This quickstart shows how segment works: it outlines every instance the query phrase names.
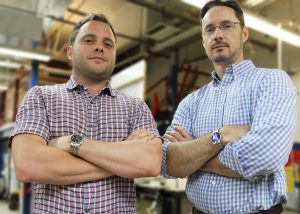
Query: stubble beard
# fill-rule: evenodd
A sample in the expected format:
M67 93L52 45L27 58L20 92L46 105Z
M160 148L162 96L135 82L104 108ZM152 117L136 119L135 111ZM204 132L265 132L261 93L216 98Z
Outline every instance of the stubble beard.
M223 64L234 63L234 59L239 55L242 50L243 52L243 47L242 36L240 39L240 47L239 47L234 51L228 55L224 54L216 55L218 56L213 56L209 57L211 61L217 64ZM229 46L228 47L229 49Z
M112 73L112 69L108 68L110 67L101 68L95 69L97 68L92 68L87 62L86 60L81 59L77 59L75 64L74 62L73 65L74 69L73 67L74 72L77 72L79 75L92 82L97 82L107 80L109 79Z

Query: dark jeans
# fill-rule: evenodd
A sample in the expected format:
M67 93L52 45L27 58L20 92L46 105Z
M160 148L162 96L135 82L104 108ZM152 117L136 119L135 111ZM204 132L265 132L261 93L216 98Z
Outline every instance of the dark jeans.
M282 204L277 204L279 205L276 205L267 210L261 210L255 213L256 214L256 213L259 214L280 214L284 211L283 210ZM192 213L195 214L205 214L204 212L196 210L193 206L192 211Z

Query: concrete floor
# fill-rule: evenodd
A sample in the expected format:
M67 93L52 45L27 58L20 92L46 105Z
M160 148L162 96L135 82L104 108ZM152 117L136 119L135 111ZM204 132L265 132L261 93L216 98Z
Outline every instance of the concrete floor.
M0 200L0 213L3 214L21 214L21 211L13 211L9 210L9 209L8 205L9 206L7 201ZM299 212L290 210L284 210L283 214L299 214ZM139 213L142 214L144 213Z

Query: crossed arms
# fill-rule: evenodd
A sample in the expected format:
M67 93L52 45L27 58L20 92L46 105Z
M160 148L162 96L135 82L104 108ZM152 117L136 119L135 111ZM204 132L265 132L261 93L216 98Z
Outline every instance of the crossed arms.
M240 174L223 165L220 161L217 156L218 152L216 145L212 144L211 139L211 133L208 134L194 140L185 129L178 126L174 127L174 131L167 131L164 136L168 140L173 143L169 144L167 149L166 168L166 174L169 175L179 177L185 177L190 175L198 170L209 172L231 177L240 178L241 176ZM241 138L249 131L249 127L245 126L226 126L220 129L222 138L221 143L222 144L232 143Z
M41 137L33 134L19 134L14 137L12 141L12 153L17 177L20 182L36 182L40 183L61 185L66 184L71 184L100 179L116 175L128 178L132 178L148 176L157 176L160 171L162 151L162 144L160 139L156 137L149 131L139 132L137 131L130 134L126 141L110 143L103 142L87 139L85 139L78 152L78 158L69 153L69 140L70 136L66 136L52 140L49 144Z

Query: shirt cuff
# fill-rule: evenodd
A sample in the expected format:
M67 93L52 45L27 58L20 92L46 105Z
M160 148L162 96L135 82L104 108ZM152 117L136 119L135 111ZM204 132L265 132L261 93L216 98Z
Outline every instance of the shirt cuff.
M168 175L166 171L167 161L167 150L168 146L171 142L164 140L163 147L163 155L162 160L161 171L161 175L166 178L176 178L178 177L170 176Z
M220 152L218 156L221 163L225 166L237 172L245 178L247 179L245 176L245 174L239 158L239 151L237 150L229 144L227 144L224 149Z

